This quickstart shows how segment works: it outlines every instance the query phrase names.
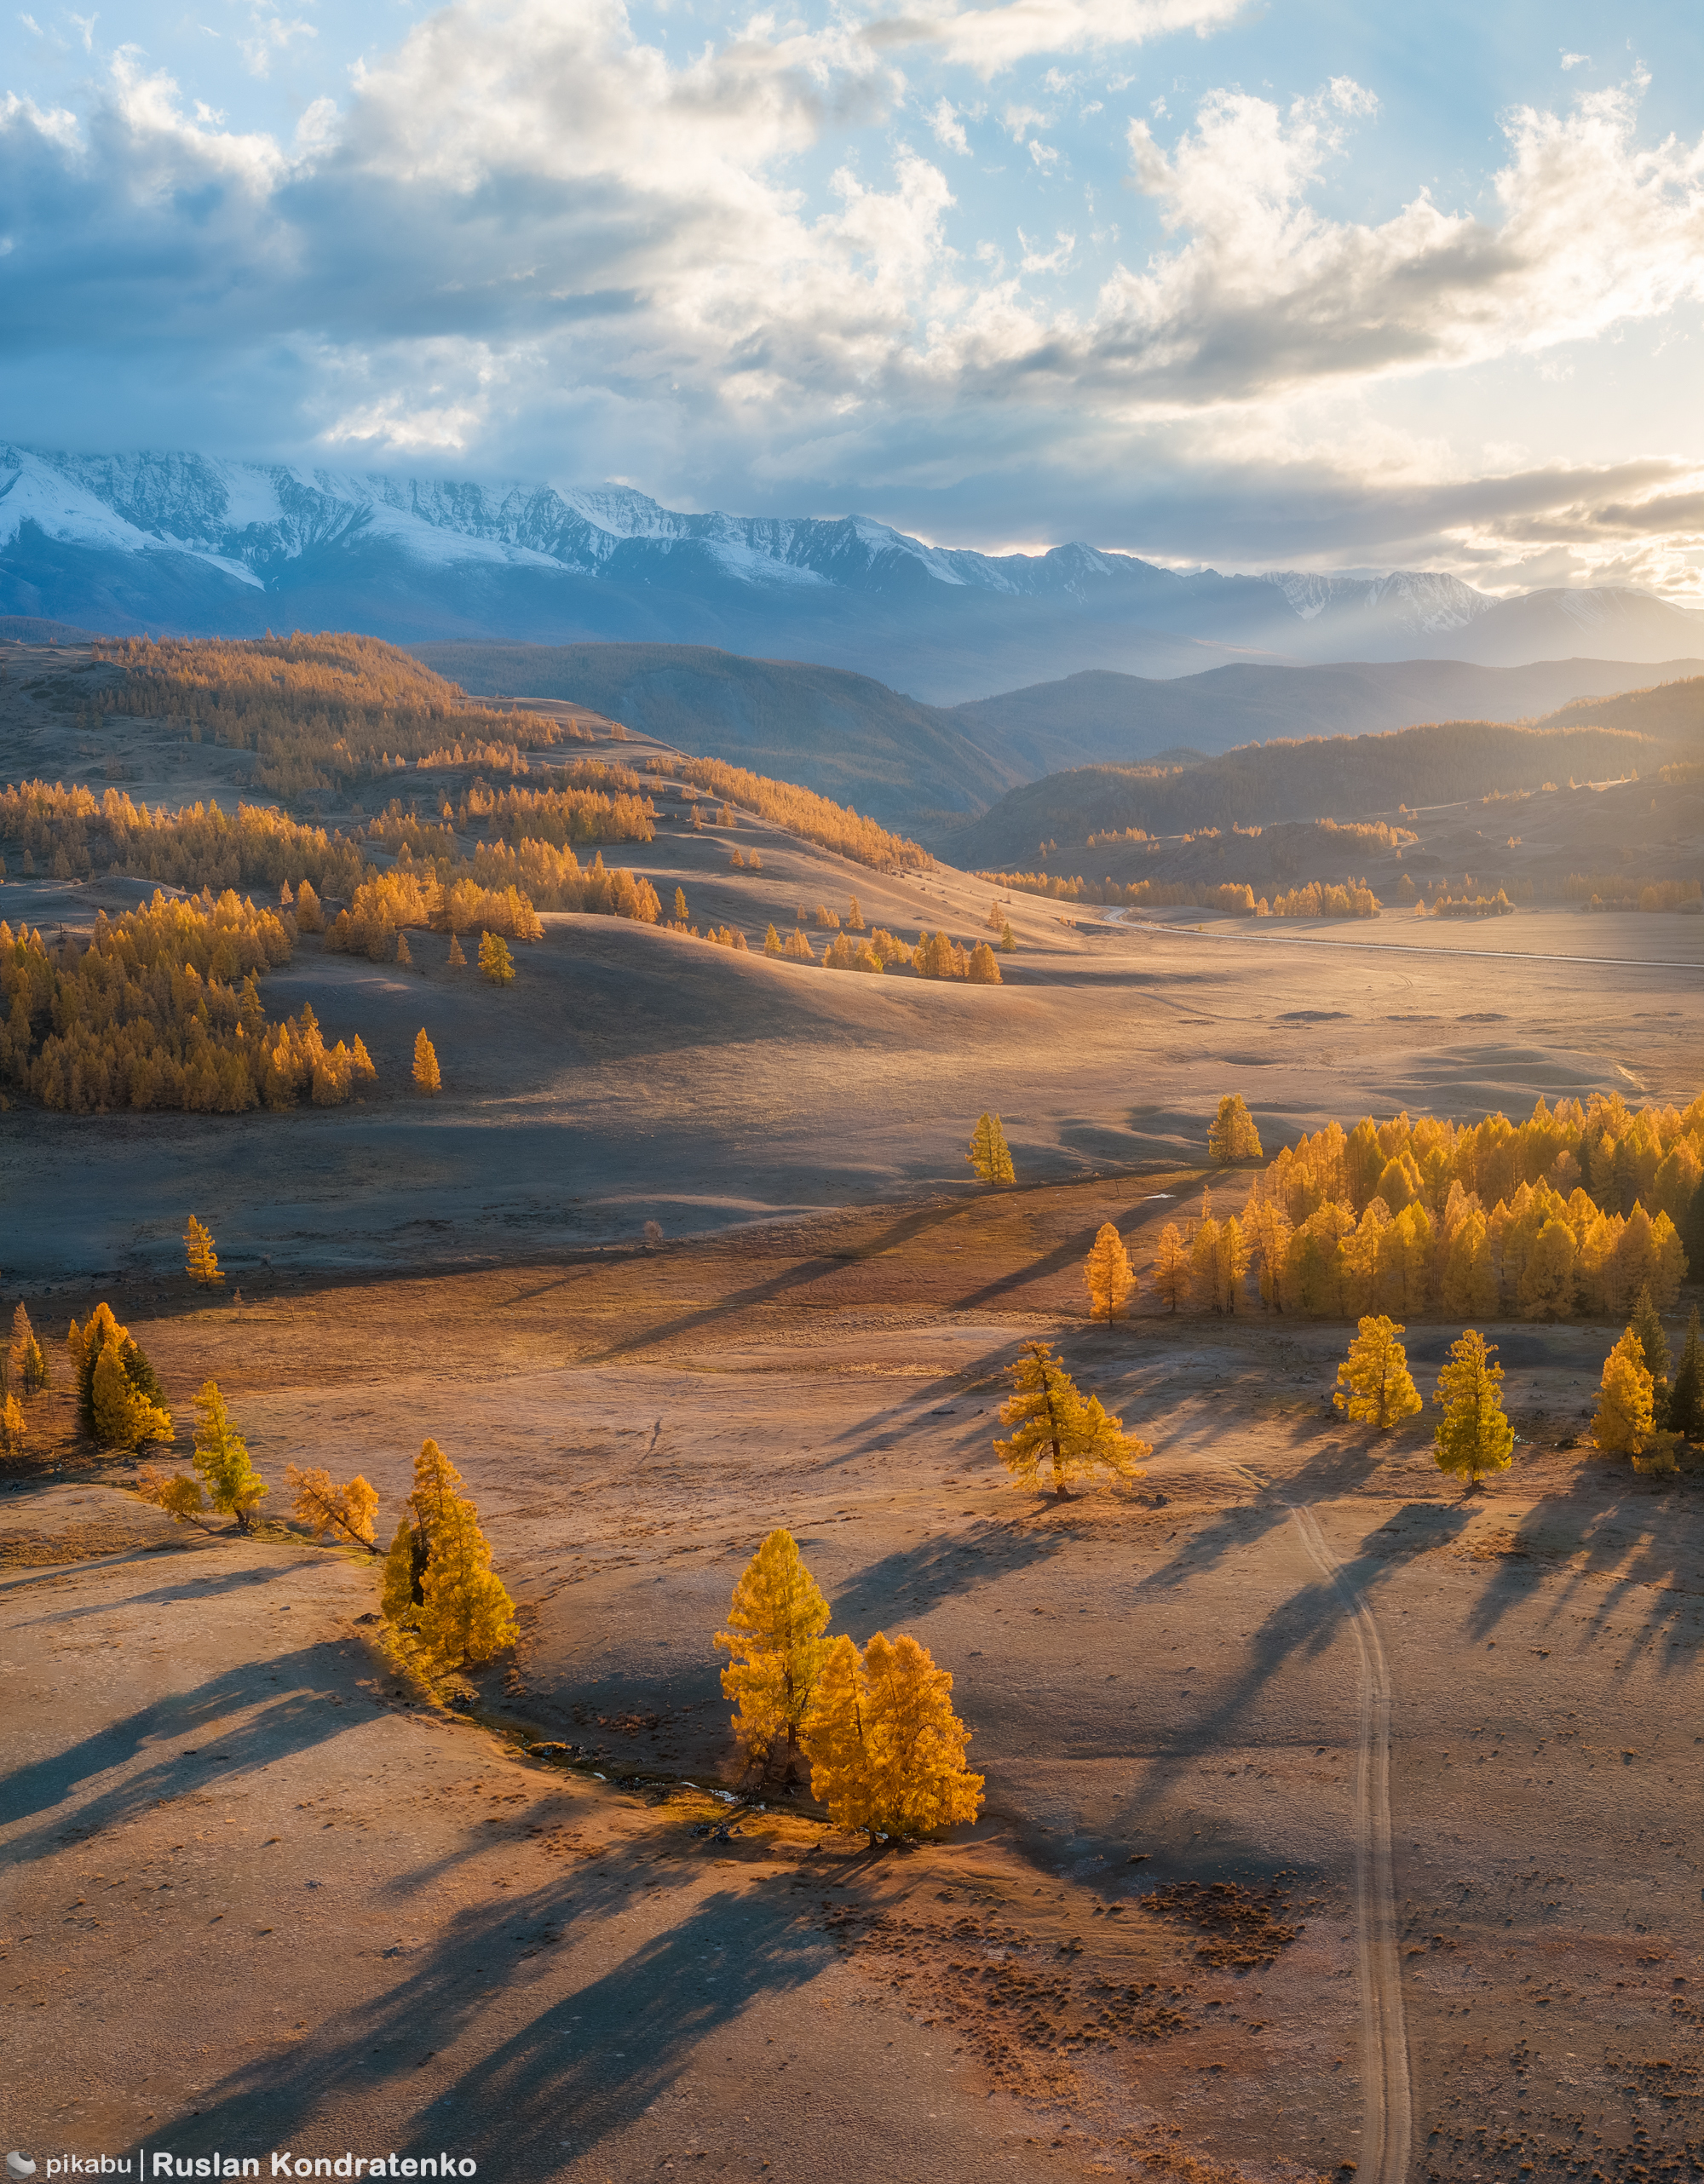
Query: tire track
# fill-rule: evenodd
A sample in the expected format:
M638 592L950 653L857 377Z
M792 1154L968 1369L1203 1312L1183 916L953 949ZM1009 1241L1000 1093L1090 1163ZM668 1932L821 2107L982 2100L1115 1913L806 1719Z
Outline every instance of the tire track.
M1357 1951L1361 2002L1364 2110L1362 2172L1369 2184L1405 2184L1411 2150L1411 2093L1394 1893L1389 1786L1391 1685L1379 1632L1371 1611L1333 1555L1312 1509L1287 1503L1307 1555L1344 1603L1360 1655L1361 1678L1356 1841Z

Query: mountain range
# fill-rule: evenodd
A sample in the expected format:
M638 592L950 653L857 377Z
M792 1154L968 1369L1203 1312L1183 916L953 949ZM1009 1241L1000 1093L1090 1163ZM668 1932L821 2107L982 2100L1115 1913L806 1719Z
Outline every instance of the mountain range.
M451 640L687 644L815 662L870 675L933 704L955 704L1089 669L1171 679L1238 662L1454 660L1495 667L1581 654L1640 664L1704 652L1704 616L1629 589L1554 589L1496 600L1446 574L1411 571L1364 577L1180 570L1076 543L1039 554L991 555L935 547L863 516L778 518L676 513L625 486L498 486L220 460L193 453L72 455L0 445L0 612L120 632L250 635L273 626L348 627L413 645Z

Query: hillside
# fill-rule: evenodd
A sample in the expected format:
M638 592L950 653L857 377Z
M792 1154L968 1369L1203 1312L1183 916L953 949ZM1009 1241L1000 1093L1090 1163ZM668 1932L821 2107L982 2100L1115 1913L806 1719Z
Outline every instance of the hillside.
M1519 668L1486 668L1459 660L1355 663L1302 667L1236 664L1165 681L1095 670L954 707L953 716L984 750L1029 777L1099 759L1125 764L1148 761L1179 747L1212 755L1269 739L1375 733L1427 720L1528 721L1577 700L1579 721L1664 735L1704 712L1704 679L1677 685L1674 676L1701 676L1704 660L1667 663L1662 692L1690 688L1691 696L1676 704L1656 691L1636 692L1618 704L1645 706L1641 716L1605 710L1609 697L1650 677L1625 661L1574 658L1541 661Z
M1073 769L1016 789L978 821L930 840L930 845L964 869L1007 868L1033 862L1042 844L1084 845L1090 832L1137 828L1158 835L1312 818L1348 819L1540 787L1546 782L1609 778L1655 768L1671 755L1670 744L1624 728L1521 727L1483 721L1459 721L1418 727L1380 735L1267 742L1175 768L1092 767Z
M1561 660L1509 670L1424 660L1297 669L1244 664L1165 681L1092 670L951 709L932 707L871 679L820 664L753 659L705 647L647 645L527 646L456 644L415 646L416 656L471 691L579 703L682 747L786 776L901 827L945 829L957 814L976 816L1018 783L1093 762L1176 763L1179 752L1215 754L1264 739L1379 733L1425 719L1525 720L1587 693L1621 692L1648 678L1646 670L1622 661ZM1683 672L1704 664L1671 663Z
M964 731L953 715L915 701L866 676L797 662L751 659L705 647L669 645L486 646L458 643L415 647L416 657L465 688L511 698L569 700L682 749L791 779L903 828L981 812L1025 776Z

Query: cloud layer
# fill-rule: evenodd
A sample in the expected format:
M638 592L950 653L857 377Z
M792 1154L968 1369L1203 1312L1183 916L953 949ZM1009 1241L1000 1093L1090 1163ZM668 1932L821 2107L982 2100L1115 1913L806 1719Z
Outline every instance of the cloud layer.
M0 95L0 247L9 432L91 445L215 435L228 448L638 481L666 500L792 509L849 505L987 543L1068 535L1222 560L1301 559L1265 535L1287 505L1293 530L1336 526L1338 556L1374 561L1416 553L1484 578L1508 562L1526 578L1607 569L1672 586L1695 581L1704 449L1626 446L1586 465L1510 445L1494 463L1403 409L1448 375L1523 373L1628 330L1688 324L1704 290L1704 141L1641 141L1639 83L1586 90L1558 110L1526 105L1502 117L1505 151L1475 210L1449 210L1419 187L1385 219L1357 221L1322 210L1329 183L1379 120L1374 95L1344 75L1290 101L1209 88L1182 128L1105 101L1109 52L1231 22L1234 0L1046 0L780 29L764 18L683 58L641 37L615 0L459 0L308 107L290 141L193 111L167 73L121 49L76 109ZM1069 161L1019 95L981 126L982 85L1040 57L1088 54L1125 166L1120 226L1150 224L1151 249L1120 243L1094 192L1064 196ZM980 235L969 187L997 146L1022 152L1029 224ZM1086 95L1053 67L1047 111Z

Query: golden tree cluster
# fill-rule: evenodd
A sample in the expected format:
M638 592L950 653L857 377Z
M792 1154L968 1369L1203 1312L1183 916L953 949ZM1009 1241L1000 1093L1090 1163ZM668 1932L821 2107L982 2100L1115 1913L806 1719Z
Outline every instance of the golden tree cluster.
M800 786L769 779L712 759L673 756L648 759L646 769L654 775L680 779L753 811L765 819L803 838L874 869L895 871L928 870L932 861L926 851L845 808Z
M53 1107L83 1113L128 1107L233 1112L260 1106L286 1106L307 1094L320 1105L342 1101L375 1073L362 1041L327 1049L309 1008L284 1024L268 1022L256 983L258 973L287 959L291 940L279 916L231 894L182 900L156 894L151 904L110 922L102 914L87 945L71 939L49 951L38 932L19 932L0 922L0 995L8 1013L0 1026L0 1077Z
M384 1564L383 1612L394 1624L411 1633L433 1658L452 1667L486 1660L515 1641L516 1625L512 1600L491 1567L491 1552L460 1474L429 1437L416 1459L413 1486Z
M969 1732L951 1709L952 1678L913 1638L877 1632L861 1649L849 1635L829 1639L830 1608L786 1530L769 1533L734 1586L728 1621L714 1643L731 1656L722 1678L722 1690L738 1706L730 1725L750 1767L790 1779L801 1758L809 1764L812 1793L826 1806L836 1825L878 1837L924 1836L976 1818L984 1780L964 1766Z

